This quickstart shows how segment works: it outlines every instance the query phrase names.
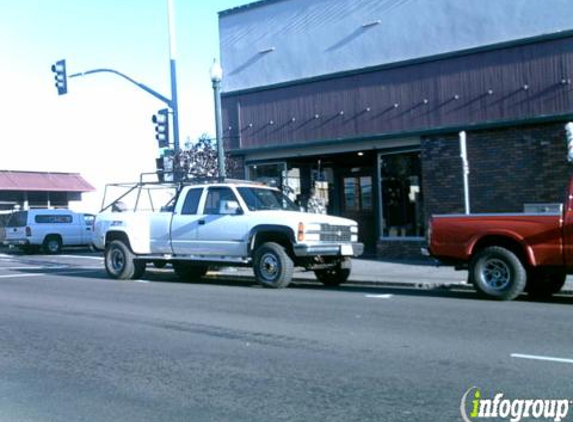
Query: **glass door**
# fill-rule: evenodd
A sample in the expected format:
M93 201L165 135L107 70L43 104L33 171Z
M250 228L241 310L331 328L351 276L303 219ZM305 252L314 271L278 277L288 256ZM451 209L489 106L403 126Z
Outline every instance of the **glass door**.
M364 242L366 253L374 253L377 239L374 214L373 193L373 178L371 173L371 169L364 168L359 171L351 171L342 175L342 201L343 216L357 221L359 225L359 241Z

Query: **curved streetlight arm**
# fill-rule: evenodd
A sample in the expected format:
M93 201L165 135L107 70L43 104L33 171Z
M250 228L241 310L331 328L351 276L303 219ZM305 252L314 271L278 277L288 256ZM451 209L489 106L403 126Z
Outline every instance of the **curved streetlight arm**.
M132 78L120 72L113 69L101 68L103 69L95 69L77 73L70 75L69 74L69 78L75 77L86 76L91 74L100 73L112 73L122 77L155 97L165 103L168 107L172 108L172 101L151 88L142 83L136 81Z

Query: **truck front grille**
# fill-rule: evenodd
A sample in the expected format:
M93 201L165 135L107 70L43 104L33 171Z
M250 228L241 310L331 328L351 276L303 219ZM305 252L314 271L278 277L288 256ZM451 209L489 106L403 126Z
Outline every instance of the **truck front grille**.
M350 226L346 226L325 224L321 224L320 236L320 240L326 242L351 242L351 230Z

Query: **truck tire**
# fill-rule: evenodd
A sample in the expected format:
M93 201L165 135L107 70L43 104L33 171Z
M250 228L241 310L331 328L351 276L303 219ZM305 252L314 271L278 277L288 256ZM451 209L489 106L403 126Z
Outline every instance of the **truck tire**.
M348 258L336 264L335 267L327 269L315 270L314 272L318 280L326 286L332 287L336 287L346 282L348 279L351 272L351 262Z
M257 282L264 287L273 288L284 288L291 282L294 268L293 262L285 250L283 246L273 242L268 242L263 244L255 251L254 258L254 272Z
M107 244L104 255L105 267L109 276L115 279L120 279L124 280L129 279L138 279L142 277L145 271L145 262L140 260L135 259L135 255L128 246L121 240L115 240Z
M202 265L195 265L188 262L174 261L172 264L174 271L179 278L184 281L193 281L202 278L208 271L208 266Z
M528 277L526 289L528 295L535 299L548 299L554 294L558 293L565 284L567 275L565 270L558 268L531 268L528 273Z
M519 296L524 290L527 282L527 273L523 264L516 254L505 248L497 246L491 246L483 249L476 254L471 261L469 271L469 280L473 284L480 295L488 298L500 300L512 300Z
M42 247L43 251L47 254L55 255L61 253L62 245L62 241L59 235L48 235L44 240Z

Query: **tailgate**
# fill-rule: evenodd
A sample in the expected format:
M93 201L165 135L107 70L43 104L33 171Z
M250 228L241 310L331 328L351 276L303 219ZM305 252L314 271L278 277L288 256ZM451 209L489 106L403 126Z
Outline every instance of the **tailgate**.
M5 239L6 241L10 241L26 239L26 227L6 227L5 231L6 235Z
M7 223L5 228L6 240L19 240L26 239L26 227L28 215L28 211L17 211L12 214L9 219Z

